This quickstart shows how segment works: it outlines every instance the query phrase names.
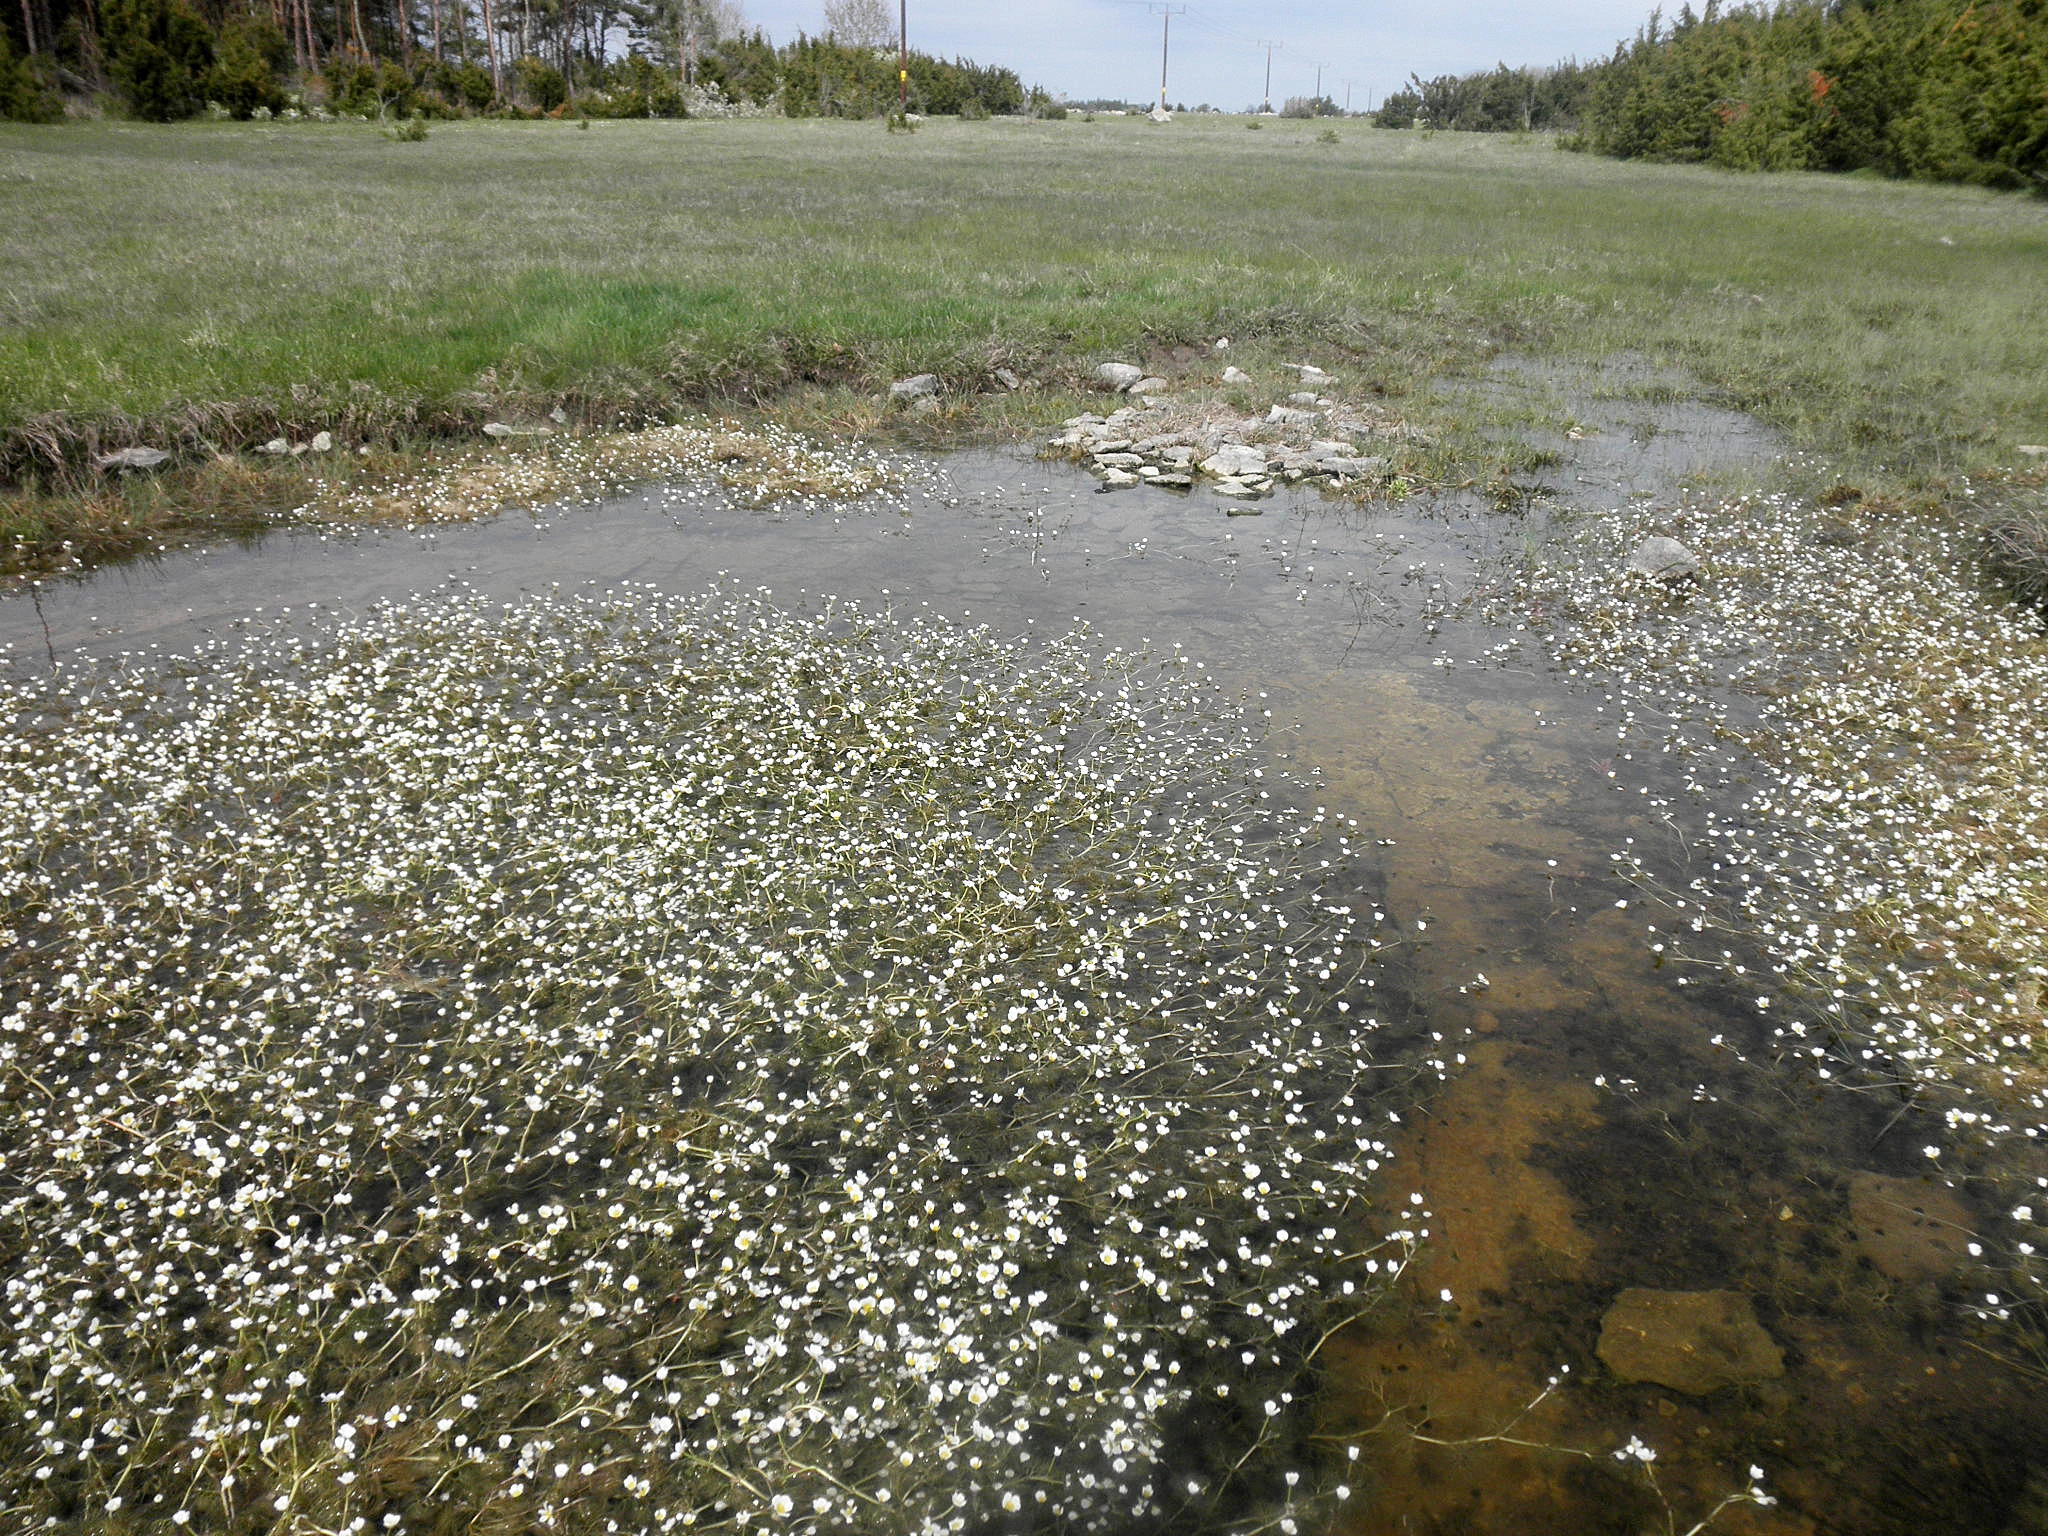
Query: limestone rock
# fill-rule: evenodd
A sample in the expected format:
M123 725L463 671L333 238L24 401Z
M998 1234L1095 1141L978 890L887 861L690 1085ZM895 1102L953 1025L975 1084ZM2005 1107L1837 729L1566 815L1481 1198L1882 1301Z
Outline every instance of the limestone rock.
M1125 391L1146 377L1143 371L1131 364L1119 362L1106 362L1096 368L1093 375L1094 381L1102 387L1119 392Z
M992 371L993 379L1006 390L1014 392L1022 388L1022 381L1019 375L1006 368L997 368Z
M1700 572L1699 560L1688 548L1675 539L1664 536L1653 536L1644 540L1629 556L1628 568L1631 573L1667 584L1697 579Z
M333 436L330 432L322 430L312 438L309 446L311 451L317 453L326 453L332 451L334 444Z
M1385 475L1389 463L1384 457L1332 457L1314 460L1313 468L1316 473L1341 476L1367 476L1376 478Z
M1107 488L1124 488L1140 483L1137 476L1125 470L1116 468L1108 468L1103 471L1103 485Z
M922 373L891 383L889 391L892 400L902 404L935 395L939 389L939 380L934 374Z
M275 456L287 455L291 450L291 445L287 439L282 437L278 437L267 441L259 447L256 451L263 454Z
M1128 393L1141 396L1166 391L1169 387L1168 381L1154 376L1145 376L1129 386Z
M95 458L96 466L102 470L145 471L155 469L168 461L172 457L167 451L143 446L133 446Z
M939 409L940 403L936 395L924 395L913 398L908 403L907 408L908 414L920 416L933 414Z
M1858 1171L1851 1175L1849 1186L1849 1218L1857 1247L1882 1274L1908 1283L1937 1280L1953 1272L1964 1260L1971 1237L1971 1212L1951 1190L1933 1181Z
M1216 493L1221 496L1237 498L1251 498L1260 494L1259 490L1254 486L1236 478L1225 478L1218 481L1213 488Z
M1267 456L1265 450L1241 444L1225 444L1202 461L1200 466L1205 473L1221 478L1229 479L1248 474L1263 474L1267 466Z
M1304 410L1276 404L1270 409L1265 421L1272 425L1295 426L1312 425L1320 420L1320 414L1312 410Z
M1603 1320L1596 1353L1621 1380L1653 1382L1692 1395L1703 1395L1727 1386L1777 1379L1784 1371L1782 1350L1757 1321L1750 1298L1734 1291L1666 1291L1632 1288L1622 1291Z
M1240 369L1233 365L1225 368L1221 376L1222 380L1225 384L1240 384L1247 385L1253 382L1250 376Z
M1097 466L1105 468L1135 469L1144 464L1145 460L1139 453L1121 451L1097 452L1093 458Z

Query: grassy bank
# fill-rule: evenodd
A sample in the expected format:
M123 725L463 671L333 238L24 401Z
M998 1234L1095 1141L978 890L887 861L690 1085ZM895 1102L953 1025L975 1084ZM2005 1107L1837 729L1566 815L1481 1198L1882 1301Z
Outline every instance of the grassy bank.
M0 474L15 485L76 484L92 452L147 439L192 460L321 429L386 444L474 430L489 414L560 405L593 422L657 415L682 403L759 397L801 382L869 389L899 372L934 369L964 388L1002 365L1057 383L1103 355L1231 336L1347 353L1392 394L1502 346L1591 359L1628 351L1671 366L1827 454L1919 484L2012 463L2014 446L2048 437L2048 320L2036 298L2048 257L2048 207L1978 191L1804 176L1742 177L1557 154L1545 142L1343 128L1187 118L1163 129L1140 121L935 123L910 138L838 122L450 124L421 144L392 143L370 125L102 124L0 131ZM7 543L47 539L17 511Z

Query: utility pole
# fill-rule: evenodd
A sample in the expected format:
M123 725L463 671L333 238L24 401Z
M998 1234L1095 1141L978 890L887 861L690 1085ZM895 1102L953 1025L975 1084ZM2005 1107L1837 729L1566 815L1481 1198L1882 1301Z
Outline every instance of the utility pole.
M1266 50L1266 62L1265 83L1262 101L1262 113L1268 115L1272 112L1270 101L1270 85L1272 54L1275 50L1284 47L1283 42L1261 40L1255 45Z
M899 116L907 119L907 0L899 0Z
M1317 67L1314 101L1319 105L1322 99L1321 83L1324 66L1319 63Z
M1352 88L1355 82L1352 78L1345 78L1343 82L1345 86L1346 92L1344 107L1345 115L1349 117L1351 108L1351 98Z
M1159 109L1163 114L1167 109L1167 67L1171 16L1175 14L1186 14L1188 7L1183 5L1177 7L1163 4L1153 4L1148 9L1162 17L1162 58Z

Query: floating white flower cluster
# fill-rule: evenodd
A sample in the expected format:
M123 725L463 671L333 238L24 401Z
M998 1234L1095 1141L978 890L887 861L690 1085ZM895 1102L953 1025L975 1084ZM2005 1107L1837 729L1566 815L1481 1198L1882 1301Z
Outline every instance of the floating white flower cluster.
M652 481L713 481L741 504L823 507L904 485L917 472L912 465L856 443L822 443L774 424L746 425L730 421L706 421L594 436L544 436L515 451L499 451L432 469L417 480L359 486L343 482L317 485L311 498L294 512L294 518L422 522L463 521L494 514L507 506L594 502Z
M460 593L385 608L359 623L128 673L6 685L0 886L0 1504L10 1528L383 1531L720 1529L938 1531L1292 1522L1340 1490L1300 1453L1304 1368L1323 1332L1390 1283L1418 1237L1405 1210L1377 1225L1362 1192L1385 1157L1374 1019L1352 1007L1378 946L1340 822L1269 799L1248 736L1185 657L1094 656L1086 635L1035 643L839 605L794 618L757 596L678 599L632 590L495 608Z

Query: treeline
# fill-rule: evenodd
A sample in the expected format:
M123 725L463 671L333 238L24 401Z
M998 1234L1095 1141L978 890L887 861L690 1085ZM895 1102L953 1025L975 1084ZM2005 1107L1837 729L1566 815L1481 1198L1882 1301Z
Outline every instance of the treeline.
M1725 10L1710 0L1699 15L1688 5L1668 24L1661 11L1607 60L1419 79L1388 98L1373 116L1383 126L1498 131L1559 130L1573 134L1568 144L1619 157L1701 162L1743 169L1873 170L1892 175L2048 190L2048 0L1797 0Z
M1414 126L1484 132L1513 132L1571 130L1581 126L1593 84L1602 66L1569 62L1545 69L1499 65L1493 71L1460 76L1442 76L1426 81L1412 74L1407 87L1389 94L1371 116L1379 126L1401 128Z
M2048 188L2048 0L1817 0L1719 13L1711 0L1701 17L1686 9L1669 28L1653 20L1604 65L1585 127L1588 148L1623 157L1700 161L1738 168L1856 170L2001 186Z
M237 117L327 113L393 117L483 114L677 117L706 109L776 111L792 115L869 116L896 109L898 59L882 50L808 36L778 47L742 25L730 0L255 0L20 0L20 15L0 18L0 120L49 121L63 115L65 97L110 99L137 118L165 122L209 112ZM909 110L975 116L1053 109L1046 92L1025 89L1015 71L912 53L907 62Z

